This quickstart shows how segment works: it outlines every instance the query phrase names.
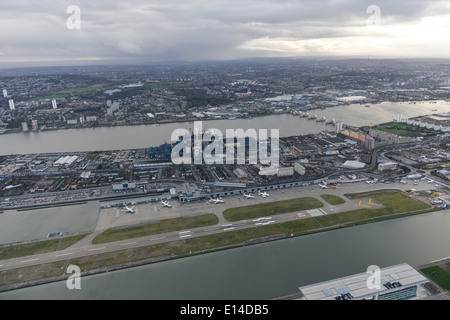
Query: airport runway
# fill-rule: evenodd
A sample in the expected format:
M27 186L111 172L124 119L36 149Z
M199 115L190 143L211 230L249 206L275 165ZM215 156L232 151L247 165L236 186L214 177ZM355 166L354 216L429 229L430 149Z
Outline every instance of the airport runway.
M256 195L256 199L246 199L242 196L237 196L224 199L226 203L216 204L208 202L208 206L203 203L190 204L191 214L201 209L202 214L209 213L213 207L220 221L217 225L155 235L96 245L89 245L82 247L73 246L66 250L0 261L0 271L8 270L89 256L158 244L221 233L298 220L323 215L334 214L351 210L366 208L372 205L373 209L379 208L379 204L370 203L370 199L354 200L349 200L342 195L349 193L357 193L385 189L408 190L414 187L418 191L433 188L425 181L420 181L417 185L413 185L413 180L405 184L370 184L363 183L343 184L336 189L323 189L318 186L313 186L280 190L270 192L270 197L264 199ZM324 204L323 208L283 214L258 219L244 220L232 223L226 221L222 214L225 209L232 207L299 198L302 197L316 197ZM320 194L334 194L346 200L345 204L335 206L330 205L320 198ZM184 205L177 207L178 203L174 208L164 208L165 211L172 210L176 212L183 209Z

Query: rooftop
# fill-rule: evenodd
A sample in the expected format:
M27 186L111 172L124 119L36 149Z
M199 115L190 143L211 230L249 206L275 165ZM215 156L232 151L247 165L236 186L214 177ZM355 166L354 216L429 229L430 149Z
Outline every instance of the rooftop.
M362 273L329 281L311 285L299 288L301 292L307 300L333 300L342 295L349 294L355 299L371 298L375 295L382 294L405 288L405 287L412 286L429 282L426 278L408 264L401 264L399 265L380 269L381 276L380 277L379 289L370 289L366 283L370 276L369 273Z

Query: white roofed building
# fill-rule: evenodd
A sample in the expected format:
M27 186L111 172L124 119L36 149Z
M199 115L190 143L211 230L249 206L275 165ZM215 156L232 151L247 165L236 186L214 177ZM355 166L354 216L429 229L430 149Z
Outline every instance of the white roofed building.
M356 170L357 169L361 169L365 168L366 164L362 162L356 161L352 160L354 161L346 161L342 166L342 168L348 169L352 169Z
M375 276L367 272L320 283L298 288L303 295L303 300L414 300L423 299L429 295L427 291L423 286L430 281L408 264L400 264L400 265L379 269L379 273Z

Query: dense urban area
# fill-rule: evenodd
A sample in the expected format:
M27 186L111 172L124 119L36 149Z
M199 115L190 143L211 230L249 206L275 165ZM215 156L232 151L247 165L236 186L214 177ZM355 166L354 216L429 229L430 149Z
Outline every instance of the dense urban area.
M0 101L0 133L123 125L152 124L197 120L249 118L261 115L307 111L352 103L373 104L388 101L401 102L443 100L450 98L450 66L443 60L297 60L293 59L279 60L262 59L248 61L215 63L163 64L133 67L86 67L31 69L8 69L0 79L0 86L3 90L3 97Z

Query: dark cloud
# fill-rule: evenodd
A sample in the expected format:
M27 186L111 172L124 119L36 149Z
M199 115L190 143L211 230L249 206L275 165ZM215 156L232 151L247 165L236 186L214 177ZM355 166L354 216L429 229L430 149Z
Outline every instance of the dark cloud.
M1 0L0 8L0 66L13 61L28 61L84 59L125 59L139 61L166 60L229 59L262 54L254 51L246 44L253 43L259 39L287 39L291 41L305 41L303 47L320 53L320 45L306 41L314 40L364 37L368 15L366 10L369 5L378 5L381 10L382 30L375 34L371 33L369 37L391 36L397 26L414 26L426 18L438 18L450 14L450 6L448 1L415 0L405 1L317 0L313 1L303 0L249 0L245 1L229 0L157 0L151 1L137 0L133 1L117 0L76 1L32 0ZM81 30L70 30L66 28L67 6L77 4L81 9ZM448 45L448 41L443 41L442 46ZM296 52L285 52L292 55Z

